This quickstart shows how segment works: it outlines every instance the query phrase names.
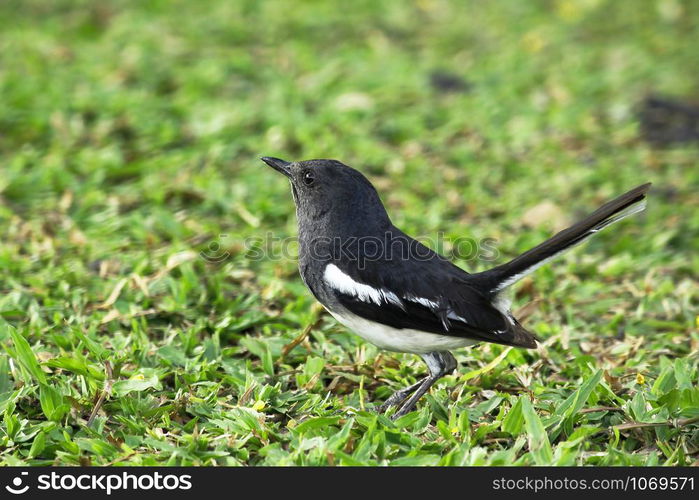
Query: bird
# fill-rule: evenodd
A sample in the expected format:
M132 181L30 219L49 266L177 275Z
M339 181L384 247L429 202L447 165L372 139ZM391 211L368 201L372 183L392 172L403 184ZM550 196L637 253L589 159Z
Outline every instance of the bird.
M522 326L511 310L510 287L546 263L612 224L644 210L650 183L645 183L606 203L583 219L506 263L481 272L469 273L394 226L375 188L363 174L338 160L320 159L290 162L274 157L261 157L262 161L288 178L296 211L299 244L298 263L301 278L312 294L337 321L367 341L384 350L418 354L427 366L427 375L416 383L395 392L375 409L381 413L397 407L391 418L396 419L414 410L420 398L441 378L457 369L457 362L451 351L484 342L531 349L537 346L538 338Z

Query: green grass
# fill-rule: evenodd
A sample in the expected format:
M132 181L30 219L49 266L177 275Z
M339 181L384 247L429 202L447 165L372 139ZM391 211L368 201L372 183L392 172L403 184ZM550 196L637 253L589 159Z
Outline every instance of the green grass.
M640 139L636 108L647 93L697 98L699 11L695 3L675 1L421 2L121 1L14 0L0 3L0 317L0 463L5 465L430 464L686 465L699 462L699 318L699 170L696 144L655 150ZM295 236L295 219L287 182L256 159L264 154L291 159L335 157L363 171L375 182L397 226L414 235L497 239L498 263L530 247L567 222L643 181L654 182L647 212L621 223L518 285L515 308L527 307L525 324L544 341L533 352L486 344L457 352L460 370L440 381L414 412L394 422L371 412L373 404L421 376L425 368L416 356L380 352L321 313L298 277L294 258L257 258L251 238ZM430 84L434 71L454 74L469 84L448 93ZM465 270L483 269L494 262L456 260ZM528 211L543 203L543 217Z

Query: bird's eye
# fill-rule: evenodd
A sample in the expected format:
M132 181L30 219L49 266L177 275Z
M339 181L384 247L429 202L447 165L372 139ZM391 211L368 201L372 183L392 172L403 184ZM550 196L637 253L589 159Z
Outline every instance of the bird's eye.
M313 172L309 171L306 171L303 175L303 183L308 186L314 185L313 184L315 180Z

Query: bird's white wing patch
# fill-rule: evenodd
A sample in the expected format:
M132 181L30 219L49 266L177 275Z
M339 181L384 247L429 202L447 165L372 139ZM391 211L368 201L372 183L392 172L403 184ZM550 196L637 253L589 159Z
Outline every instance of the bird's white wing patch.
M333 288L342 293L356 297L360 300L366 302L372 302L379 305L385 302L394 304L402 307L403 303L397 295L389 291L375 288L365 284L360 283L354 280L348 275L342 272L338 267L333 264L328 264L325 269L324 274L325 281Z
M336 290L342 293L356 297L360 300L366 302L372 302L378 305L385 303L392 303L404 309L402 299L419 304L433 311L437 311L441 308L438 302L411 294L405 294L402 298L388 290L375 288L365 284L356 281L346 274L333 264L328 264L325 269L324 274L324 278L327 283ZM450 319L467 323L466 319L456 314L450 310L446 316Z
M420 304L426 307L434 310L439 307L438 303L431 300L425 298L419 297L409 294L404 297L409 301Z
M432 300L408 294L404 297L409 301L420 304L430 309L435 312L440 310L440 304ZM447 318L453 320L462 322L468 325L468 321L464 318L458 315L452 310L447 310Z

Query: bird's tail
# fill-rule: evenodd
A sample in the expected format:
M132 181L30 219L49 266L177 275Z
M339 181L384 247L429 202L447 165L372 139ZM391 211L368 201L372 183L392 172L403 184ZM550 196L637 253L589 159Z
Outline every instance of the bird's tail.
M607 203L585 218L572 226L558 233L551 238L522 254L509 262L479 274L488 285L491 293L497 294L552 259L580 243L604 228L620 220L643 210L646 204L646 194L651 185L647 183L637 187Z

